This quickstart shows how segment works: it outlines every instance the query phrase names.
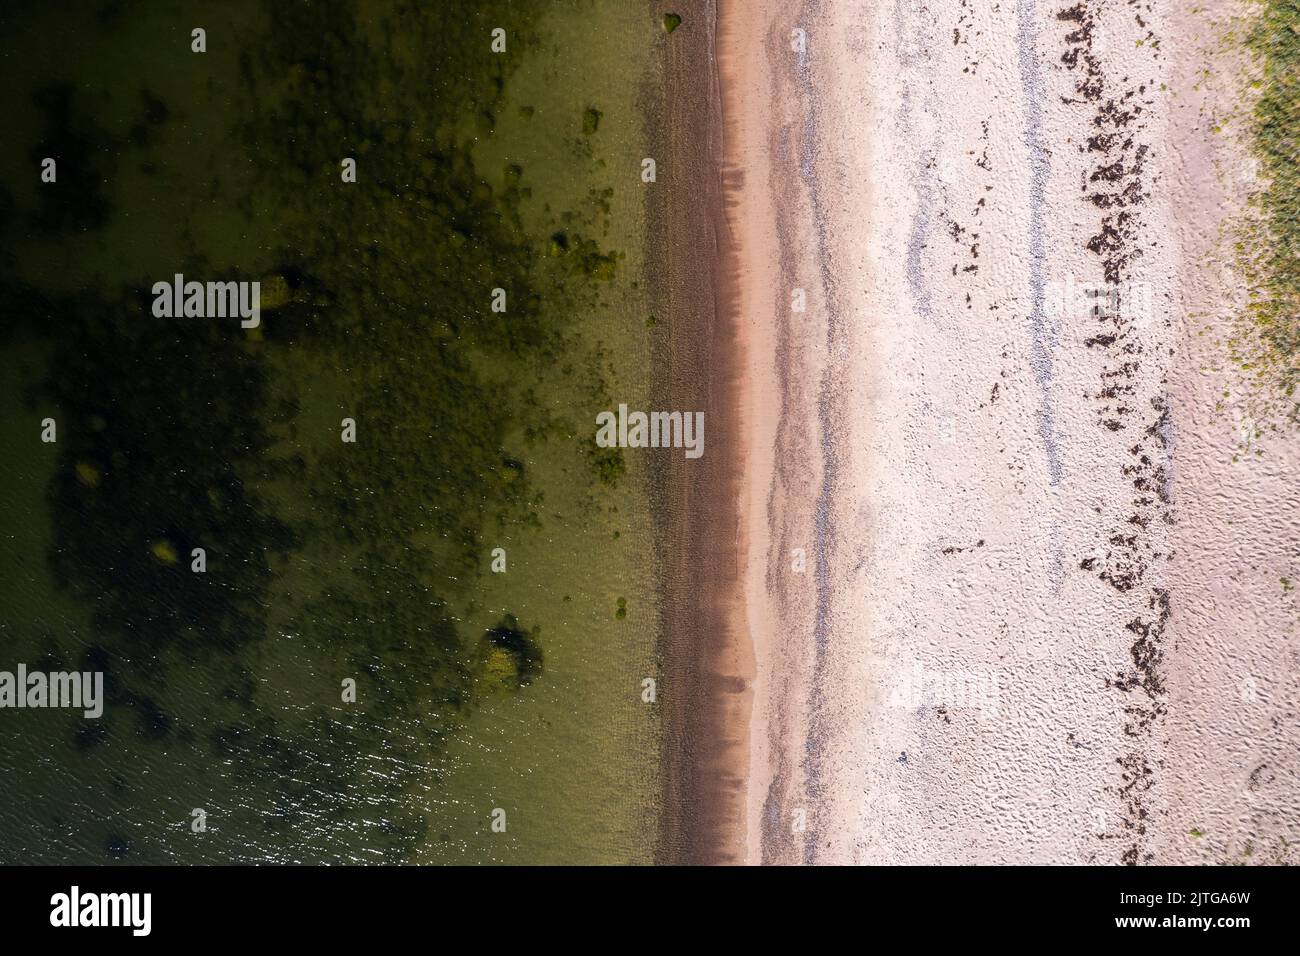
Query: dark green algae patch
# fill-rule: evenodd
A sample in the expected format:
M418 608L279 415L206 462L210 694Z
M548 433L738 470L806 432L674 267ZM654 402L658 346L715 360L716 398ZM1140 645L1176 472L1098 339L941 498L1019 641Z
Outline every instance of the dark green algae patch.
M332 2L275 4L227 24L215 10L205 17L211 44L238 41L237 74L211 78L139 65L140 75L115 75L112 96L132 104L101 120L102 94L66 75L6 75L7 88L31 95L40 125L13 131L10 144L27 158L61 156L59 184L28 195L0 192L0 345L48 356L23 384L31 431L5 436L10 444L34 439L42 408L53 408L59 431L46 498L48 572L90 627L75 637L25 621L5 621L5 657L105 672L108 707L99 722L73 721L48 750L85 790L33 834L0 833L0 862L407 861L430 834L427 794L441 776L436 757L486 694L521 693L544 676L546 634L509 613L487 631L470 632L450 609L474 590L495 527L545 524L545 510L528 472L528 449L542 442L570 445L594 484L619 482L622 453L596 449L586 426L589 407L609 404L599 355L566 321L619 275L619 252L601 246L599 195L588 208L563 211L541 235L526 231L520 206L532 197L527 168L479 169L472 141L493 134L513 68L530 46L540 4L367 4ZM241 217L246 258L228 260L181 221L167 242L135 251L148 268L79 286L29 274L20 251L33 234L59 249L113 226L145 197L119 195L115 174L138 168L164 193L179 181ZM233 319L154 319L146 290L176 272L203 279L263 281L263 326L245 333ZM201 797L159 806L168 826L122 826L109 807L139 807L161 780L202 781ZM163 145L194 134L212 144L217 177L189 180ZM91 45L125 42L112 4L65 27ZM537 401L537 382L565 368L574 401L568 409ZM219 131L194 103L216 82L235 90ZM215 826L199 840L188 829L190 806L204 806ZM489 51L490 29L509 26L508 54ZM357 184L340 182L341 158L357 159ZM340 442L341 418L356 419L357 443ZM188 36L189 22L160 25L159 35ZM206 550L207 573L191 572L192 549ZM490 310L492 288L506 290L507 312ZM357 704L341 701L343 679L357 681Z

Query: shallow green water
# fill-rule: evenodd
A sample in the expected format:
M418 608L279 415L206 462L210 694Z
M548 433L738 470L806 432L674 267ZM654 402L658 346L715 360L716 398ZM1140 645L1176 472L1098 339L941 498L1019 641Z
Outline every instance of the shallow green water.
M664 33L654 13L638 4L334 2L224 4L195 19L180 5L59 7L20 3L1 14L11 130L0 160L0 431L6 448L2 469L0 665L104 670L109 704L98 722L64 711L0 710L0 861L648 862L654 849L658 762L655 710L641 701L641 679L653 675L657 615L645 461L599 460L591 438L595 410L648 395L653 306L644 279L644 189L639 180ZM262 281L262 327L246 331L229 318L154 319L149 288L179 272L193 279ZM57 156L57 183L39 182L42 157ZM206 28L207 53L191 52L191 28ZM340 158L356 159L357 182L341 182ZM39 441L45 417L58 421L58 442ZM192 548L206 550L207 573L190 571ZM491 51L491 29L506 29L507 52ZM506 312L490 310L492 288L506 290ZM356 443L341 441L342 419L356 420ZM505 548L506 572L492 573L492 549ZM343 701L343 680L356 680L357 702ZM206 831L191 828L194 809L206 812Z

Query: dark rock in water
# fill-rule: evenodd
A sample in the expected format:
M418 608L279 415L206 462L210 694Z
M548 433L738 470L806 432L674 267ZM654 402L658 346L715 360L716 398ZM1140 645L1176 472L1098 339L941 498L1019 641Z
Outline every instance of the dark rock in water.
M523 631L514 615L505 615L496 627L489 629L485 636L485 669L490 679L498 679L502 682L517 687L524 687L531 683L542 672L542 651L536 641L537 627L530 633ZM510 673L503 673L503 665L508 662Z

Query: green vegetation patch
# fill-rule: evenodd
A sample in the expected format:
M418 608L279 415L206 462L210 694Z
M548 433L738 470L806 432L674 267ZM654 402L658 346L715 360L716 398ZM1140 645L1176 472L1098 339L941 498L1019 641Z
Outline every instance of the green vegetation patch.
M1252 215L1239 247L1248 282L1250 331L1233 342L1233 358L1260 382L1278 390L1284 402L1283 413L1295 421L1298 408L1294 395L1300 378L1300 0L1265 0L1246 41L1262 73L1251 126L1253 151L1260 163L1260 175L1267 185L1252 198Z

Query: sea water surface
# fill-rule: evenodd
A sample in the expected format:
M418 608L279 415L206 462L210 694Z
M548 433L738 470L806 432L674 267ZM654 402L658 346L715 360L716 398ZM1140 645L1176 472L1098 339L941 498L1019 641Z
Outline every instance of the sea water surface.
M231 2L219 6L11 3L0 16L8 122L0 175L0 668L103 671L109 700L99 721L61 710L0 710L0 862L649 862L655 847L659 761L656 712L642 688L657 673L654 541L646 460L594 446L594 414L622 402L644 407L656 337L641 158L653 154L667 32L649 5L603 3ZM150 289L180 273L190 280L260 282L261 325L221 317L155 318ZM56 159L56 181L41 182L43 159ZM42 442L43 420L55 420L57 441Z

